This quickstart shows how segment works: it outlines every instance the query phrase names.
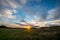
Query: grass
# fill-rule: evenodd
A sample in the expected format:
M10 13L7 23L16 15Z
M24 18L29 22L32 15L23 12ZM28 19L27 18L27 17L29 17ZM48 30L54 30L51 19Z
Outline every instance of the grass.
M28 29L12 29L0 28L0 40L57 40L58 39L58 35L56 31L51 32L50 30L48 31L49 30L36 29L26 30Z

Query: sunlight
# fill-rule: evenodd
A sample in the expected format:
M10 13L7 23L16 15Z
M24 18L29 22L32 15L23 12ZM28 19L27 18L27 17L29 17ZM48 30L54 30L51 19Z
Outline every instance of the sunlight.
M31 26L25 26L27 32L28 30L28 32L31 31Z
M26 29L30 30L31 26L26 26Z
M30 28L30 26L25 27L29 30Z

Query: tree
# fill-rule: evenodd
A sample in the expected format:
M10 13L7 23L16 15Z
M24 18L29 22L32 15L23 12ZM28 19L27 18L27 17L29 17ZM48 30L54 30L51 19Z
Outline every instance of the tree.
M5 25L1 25L0 28L7 28Z

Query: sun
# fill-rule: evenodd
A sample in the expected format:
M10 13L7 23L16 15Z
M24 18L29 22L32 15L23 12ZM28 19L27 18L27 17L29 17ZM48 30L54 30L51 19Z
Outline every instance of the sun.
M30 30L31 28L31 26L26 26L26 29Z
M30 26L25 27L28 29L30 29Z
M29 32L31 31L31 26L27 25L29 26L25 26L26 31Z

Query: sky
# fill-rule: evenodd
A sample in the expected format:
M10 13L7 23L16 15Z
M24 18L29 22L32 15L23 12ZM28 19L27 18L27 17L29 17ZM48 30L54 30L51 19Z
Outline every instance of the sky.
M60 0L0 0L0 26L2 24L7 25L11 25L9 24L14 25L20 26L19 25L14 23L22 23L22 19L23 20L31 24L38 25L40 25L44 23L44 24L49 23L51 23L51 20L55 25L56 23L56 22L60 24L59 21L60 23L60 7L59 3L60 5Z

